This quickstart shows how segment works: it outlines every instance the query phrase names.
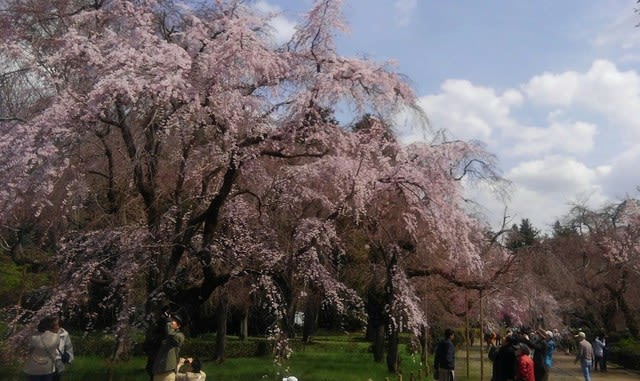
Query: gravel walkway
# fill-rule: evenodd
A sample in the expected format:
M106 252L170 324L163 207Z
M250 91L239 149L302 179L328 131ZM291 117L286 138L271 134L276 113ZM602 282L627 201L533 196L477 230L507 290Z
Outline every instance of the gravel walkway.
M556 353L554 356L554 366L551 371L550 377L550 381L575 380L583 380L582 372L578 364L574 364L574 356L561 353ZM627 370L617 366L614 364L607 364L607 372L592 372L592 380L595 381L599 380L618 381L635 381L640 380L640 373Z

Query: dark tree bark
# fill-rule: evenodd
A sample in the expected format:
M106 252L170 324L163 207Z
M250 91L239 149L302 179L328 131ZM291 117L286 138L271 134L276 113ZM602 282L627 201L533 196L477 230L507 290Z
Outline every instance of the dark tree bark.
M379 363L384 360L384 354L385 324L376 324L373 329L373 345L372 345L374 361Z
M384 311L384 307L383 296L380 291L370 288L368 294L366 307L368 319L367 326L366 337L372 344L372 351L375 362L384 362L384 351L385 335L386 321Z
M628 273L625 269L618 280L613 285L605 284L605 286L610 293L611 297L615 301L623 315L625 322L625 324L633 338L638 338L640 333L640 329L636 320L634 312L629 306L624 296L627 290L627 281Z
M248 338L248 324L249 312L249 308L247 307L248 308L243 308L242 313L240 320L239 338L242 342Z
M311 342L311 338L315 333L317 329L321 298L317 295L313 294L307 298L305 309L303 328L303 334L302 341L307 344Z
M214 360L219 363L223 362L225 358L225 348L227 329L227 321L229 306L226 298L223 294L219 300L216 310L216 331L217 329L215 347Z
M399 333L397 328L393 328L389 334L388 343L388 350L386 359L388 371L394 374L398 372L399 366L398 345L399 347Z

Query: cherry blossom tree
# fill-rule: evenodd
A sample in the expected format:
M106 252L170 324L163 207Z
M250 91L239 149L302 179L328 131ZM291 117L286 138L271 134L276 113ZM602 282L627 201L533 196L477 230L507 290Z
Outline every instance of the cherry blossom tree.
M632 311L636 310L640 302L636 294L630 290L637 289L640 279L636 266L638 250L637 210L638 200L628 197L620 202L612 203L596 209L581 205L575 205L569 214L555 224L553 236L546 238L536 250L531 252L532 270L543 281L557 303L557 309L563 324L599 331L613 332L624 330L637 335L638 324Z
M104 292L98 306L115 310L120 352L126 356L130 322L149 322L166 300L180 301L188 311L198 307L233 279L251 279L254 293L266 301L274 322L273 335L283 337L306 287L339 312L363 311L363 300L341 275L346 256L348 223L365 233L369 247L383 253L386 326L393 338L404 328L417 332L425 323L403 263L416 249L454 265L477 269L483 265L473 239L475 222L465 212L460 180L478 175L495 182L492 157L476 144L434 137L433 141L403 146L393 137L392 121L397 113L415 109L413 91L390 64L341 56L336 51L335 34L346 29L338 0L316 0L289 43L279 47L270 39L268 20L240 1L217 1L207 5L155 0L80 0L32 1L6 0L0 17L1 45L12 70L26 70L42 93L28 115L13 115L7 106L1 119L0 176L6 185L0 192L0 220L18 227L26 210L55 245L56 262L62 272L48 302L38 312L26 311L15 320L71 308L85 313L90 322L99 311L85 308L96 286ZM353 121L367 120L367 125L344 126L331 115L334 108L347 109Z
M600 324L613 323L612 311L621 311L626 327L634 337L638 337L639 332L638 323L633 312L634 306L638 304L637 296L631 291L640 279L637 264L640 252L638 244L640 237L638 199L628 198L618 203L612 204L597 210L590 210L580 206L574 209L575 222L580 224L583 231L582 235L584 239L583 250L577 253L578 257L575 261L581 269L578 283L586 292L585 303L588 307L586 313L600 311L601 319ZM593 304L593 300L602 300L602 302Z
M318 111L342 101L352 105L355 112L373 111L385 115L414 100L410 88L384 64L342 57L335 52L334 33L344 28L339 12L340 1L317 1L287 47L277 47L268 39L266 19L257 16L240 2L218 2L209 7L195 9L172 2L90 1L29 2L7 1L3 25L3 47L15 64L29 69L51 93L45 107L28 120L3 122L2 172L8 186L2 190L2 220L16 221L21 210L30 210L35 216L48 216L48 226L78 226L78 231L58 249L64 257L73 257L73 247L83 243L97 248L97 254L118 243L109 253L115 257L136 253L140 244L147 249L128 270L102 264L94 270L131 280L144 268L149 300L164 297L178 275L180 263L191 257L202 264L203 281L199 289L204 297L244 266L233 261L229 265L224 258L241 258L217 234L227 215L246 206L256 210L256 205L245 200L242 179L246 167L259 158L270 156L288 165L298 157L321 158L332 136ZM136 245L119 239L128 232L145 232L144 236L130 234ZM270 248L253 247L252 253L261 253L267 263ZM116 228L119 240L107 240ZM253 179L257 183L269 183L269 179ZM90 270L83 272L91 279L95 274ZM82 220L90 212L91 223Z

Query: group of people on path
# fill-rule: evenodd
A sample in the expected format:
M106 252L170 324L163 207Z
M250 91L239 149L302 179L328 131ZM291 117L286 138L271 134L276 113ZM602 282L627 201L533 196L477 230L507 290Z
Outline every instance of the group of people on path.
M555 335L549 330L538 329L529 333L516 334L508 330L503 340L498 344L496 334L490 335L488 355L493 364L491 381L548 381L550 370L553 365L553 354L556 348ZM606 342L604 336L599 336L594 339L593 346L586 338L586 334L580 330L574 337L577 342L575 364L579 362L585 381L591 381L591 369L597 371L599 366L601 372L606 372ZM434 358L434 379L441 381L454 381L455 375L455 347L453 342L454 331L450 329L445 329L444 338L437 346Z
M488 355L493 364L492 377L492 381L545 381L549 379L549 372L553 364L553 356L556 346L552 332L538 329L528 334L515 334L509 331L499 347L495 342L490 343L490 347Z
M146 349L149 356L146 369L152 381L205 381L206 375L198 358L194 357L180 357L180 349L186 337L180 330L183 321L178 315L163 314L163 320L159 334L149 342ZM43 318L36 327L38 332L29 338L27 355L23 370L29 381L60 381L66 365L70 365L74 358L73 347L69 333L60 326L60 318L52 316Z
M30 337L28 343L28 354L22 371L27 375L29 381L60 381L62 373L65 369L66 365L71 364L74 358L73 347L69 333L65 329L61 327L59 318L55 316L52 316L41 319L37 327L38 333Z
M578 341L578 345L576 353L575 363L579 362L585 381L591 381L591 371L598 371L599 366L601 372L607 372L606 361L606 342L604 336L598 336L594 339L593 344L586 340L586 334L580 331L575 336Z
M555 345L552 332L539 329L531 333L531 337L527 335L516 335L508 330L506 336L498 346L495 334L491 337L488 355L493 364L491 381L547 381L549 377L549 371L553 364L553 353L555 349ZM437 346L434 357L434 378L440 381L455 381L455 348L453 343L454 331L446 328L443 340Z

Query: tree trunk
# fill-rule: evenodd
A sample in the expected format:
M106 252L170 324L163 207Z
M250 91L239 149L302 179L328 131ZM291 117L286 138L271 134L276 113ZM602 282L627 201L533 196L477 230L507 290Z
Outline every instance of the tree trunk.
M216 309L216 328L217 330L215 346L214 360L219 363L223 362L225 357L224 353L226 340L227 328L228 304L227 298L223 295L219 299L218 305Z
M320 298L315 295L311 295L307 300L305 308L304 320L303 329L303 335L302 339L303 343L307 344L311 342L311 338L317 329L320 304Z
M626 283L628 273L624 270L620 278L617 282L619 286L615 287L609 285L605 285L613 300L615 300L623 315L626 327L633 338L639 338L640 331L633 311L629 307L624 297L624 295L627 289L627 281Z
M240 321L240 327L239 338L241 341L245 341L248 337L248 322L249 312L248 308L244 308Z
M387 363L388 371L395 374L398 372L399 368L398 343L399 345L399 333L397 328L392 328L389 335L388 344Z
M119 335L117 341L116 348L112 359L116 361L125 361L129 360L130 354L130 338L128 333L124 335Z
M484 318L484 314L483 289L479 289L479 310L480 330L481 338L485 337L484 336L484 325L485 327ZM485 344L483 340L481 340L479 351L480 351L480 381L484 380L484 346Z
M288 338L291 339L295 338L296 333L295 330L295 315L297 308L297 304L292 300L287 308L287 314L284 320L285 327L285 331Z
M374 361L377 362L382 362L384 358L384 348L385 328L385 324L379 323L372 327L373 341L373 345L372 345Z
M624 297L621 293L617 298L617 302L619 306L621 311L622 311L626 326L630 333L633 338L638 338L640 331L637 324L634 312L630 309Z
M423 363L423 366L425 374L428 377L431 373L431 369L432 369L429 365L429 336L428 327L425 323L421 329L421 338L422 348L421 359ZM426 317L426 310L425 315Z
M617 310L615 301L609 301L604 308L601 314L601 318L606 333L607 332L612 332L616 331L615 320L616 308Z

